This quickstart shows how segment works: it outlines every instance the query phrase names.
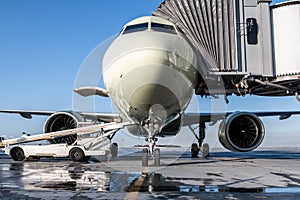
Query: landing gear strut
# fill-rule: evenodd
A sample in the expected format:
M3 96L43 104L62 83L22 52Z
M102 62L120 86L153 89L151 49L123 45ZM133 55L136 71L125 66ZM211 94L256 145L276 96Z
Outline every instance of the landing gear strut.
M144 120L142 124L141 125L145 127L148 133L148 137L146 138L146 142L148 142L148 153L150 153L151 157L154 161L155 166L159 166L160 164L160 150L156 147L156 143L158 139L154 137L159 133L159 131L162 127L162 123L164 118L161 114L161 106L157 107L154 104L149 110L149 115L148 119ZM146 154L146 149L143 149L142 158L142 165L144 166L148 166L148 154Z
M148 166L149 153L151 156L154 160L154 165L156 166L160 166L160 149L158 148L156 148L156 144L157 138L153 138L155 137L151 138L146 138L146 141L149 143L148 148L144 148L142 151L142 166Z
M193 143L191 147L191 156L194 158L198 157L199 151L203 152L202 153L202 158L205 158L209 156L209 145L206 143L203 144L203 142L205 138L205 123L201 122L199 124L199 135L196 134L194 129L193 128L189 126L190 129L193 133L195 137L196 137L198 141L198 146L197 143Z

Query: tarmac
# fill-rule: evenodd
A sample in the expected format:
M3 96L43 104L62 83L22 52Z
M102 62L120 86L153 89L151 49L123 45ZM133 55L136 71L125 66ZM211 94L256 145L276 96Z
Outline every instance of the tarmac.
M18 162L11 160L6 154L0 154L0 199L129 199L245 199L300 199L300 148L279 148L261 149L247 153L237 153L229 152L223 149L213 149L208 158L191 158L189 150L183 148L161 149L161 163L160 167L154 166L154 160L150 158L148 167L141 166L141 149L119 149L120 154L118 158L108 161L106 157L91 158L87 163L75 163L67 159L43 158L38 161L28 161Z

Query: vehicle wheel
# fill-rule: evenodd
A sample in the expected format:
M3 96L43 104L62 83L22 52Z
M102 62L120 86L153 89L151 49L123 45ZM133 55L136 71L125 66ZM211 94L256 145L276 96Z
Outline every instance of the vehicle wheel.
M145 147L142 151L142 166L148 166L148 149L146 148Z
M192 158L197 158L198 157L199 149L197 144L195 143L193 143L191 147L191 152Z
M156 166L160 166L160 149L155 149L154 154L154 165Z
M117 143L113 143L113 145L112 143L110 148L111 152L111 156L112 158L116 158L118 155L118 144Z
M75 162L81 162L85 161L85 156L83 151L79 148L75 148L71 149L71 150L69 154L70 159Z
M18 161L22 161L26 158L25 157L23 149L19 148L21 147L15 147L17 148L13 148L10 152L10 154L13 160Z

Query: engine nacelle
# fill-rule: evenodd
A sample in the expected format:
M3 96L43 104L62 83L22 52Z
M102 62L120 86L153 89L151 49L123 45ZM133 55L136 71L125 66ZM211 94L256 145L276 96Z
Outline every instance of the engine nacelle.
M257 148L262 142L264 138L265 132L264 126L261 120L257 116L252 113L242 112L235 112L227 117L220 125L219 134L219 139L222 145L229 150L239 152L246 152L251 151Z
M85 121L83 117L79 114L75 112L67 111L63 111L65 112L59 112L55 113L50 116L49 116L44 125L44 133L46 133L60 131L77 128L79 124L79 122L81 122ZM77 134L72 134L74 135L70 135L61 137L54 138L53 140L49 140L50 143L62 143L73 144L77 139Z

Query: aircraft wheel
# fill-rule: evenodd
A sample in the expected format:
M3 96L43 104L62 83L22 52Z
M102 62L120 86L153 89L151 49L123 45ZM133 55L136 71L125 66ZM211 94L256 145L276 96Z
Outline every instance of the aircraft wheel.
M160 166L160 149L155 149L154 154L154 162L155 166Z
M199 149L197 144L195 143L193 143L191 147L191 154L192 158L197 158L199 153Z
M209 145L206 143L205 142L202 146L201 150L202 152L202 158L210 157L209 156Z
M113 145L112 143L110 148L111 152L111 156L112 158L116 158L118 155L118 144L117 143L113 143Z
M145 147L142 151L142 166L148 166L148 149L146 148Z
M19 148L21 147L15 147L17 148L13 148L10 153L11 156L14 161L22 161L26 158L25 157L23 149Z
M71 149L71 150L69 154L70 159L75 162L81 162L85 161L85 156L83 151L79 148L75 148Z

